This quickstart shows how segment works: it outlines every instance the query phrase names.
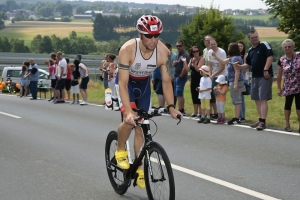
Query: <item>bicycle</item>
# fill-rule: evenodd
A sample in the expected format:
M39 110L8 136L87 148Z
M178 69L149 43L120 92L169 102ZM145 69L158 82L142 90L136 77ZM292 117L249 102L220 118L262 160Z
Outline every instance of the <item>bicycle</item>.
M145 141L139 156L133 161L130 154L129 142L127 139L125 147L128 152L128 159L131 167L127 170L120 168L117 164L115 157L115 153L118 141L118 135L116 131L111 131L107 136L105 148L105 156L108 175L112 186L116 193L120 195L123 195L131 184L132 179L135 188L138 175L136 171L144 158L144 173L147 195L150 200L157 199L164 199L175 200L175 186L172 168L167 154L161 145L153 141L152 137L156 134L157 130L157 126L151 118L157 116L161 116L161 113L167 110L163 108L153 108L148 112L142 111L144 110L132 109L138 114L138 118L135 121L137 125L142 129ZM156 131L152 136L150 130L150 120L153 121L156 126ZM179 120L178 125L181 121L181 115L176 115Z

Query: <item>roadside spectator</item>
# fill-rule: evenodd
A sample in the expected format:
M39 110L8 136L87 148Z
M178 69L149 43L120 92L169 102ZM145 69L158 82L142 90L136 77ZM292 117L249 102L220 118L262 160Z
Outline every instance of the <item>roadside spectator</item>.
M216 80L219 75L224 75L226 78L227 80L227 69L225 68L225 64L219 64L221 63L217 60L215 58L212 54L214 51L215 53L215 54L223 60L226 59L226 53L223 49L218 47L216 39L212 38L211 37L210 44L210 48L211 48L208 52L208 65L210 68L210 77L213 83L212 87L216 86L217 84L215 80ZM218 117L217 112L216 101L215 96L213 91L212 90L211 102L211 106L214 112L214 114L212 114L211 119L217 119Z
M87 100L88 96L87 92L87 88L89 80L88 68L87 68L85 64L82 63L78 60L74 60L74 63L77 68L78 65L79 69L79 70L81 81L79 86L81 95L82 95L83 101L79 104L82 105L87 105Z
M238 44L241 56L242 60L243 58L244 64L246 61L247 54L245 49L245 45L243 41L239 40L238 42L237 40L237 45ZM246 111L245 98L243 94L242 97L242 106L240 116L240 120L242 123L246 121ZM244 79L244 84L249 84L249 78L248 71L250 70L246 69L244 71L243 69Z
M104 88L105 89L107 89L109 87L108 84L108 75L107 70L106 70L109 64L108 61L108 54L106 54L104 60L103 59L101 66L100 64L99 70L102 71L102 75L101 76L103 80Z
M28 74L28 71L30 64L28 61L24 61L23 64L25 67L26 65L26 71ZM27 97L30 93L31 94L29 86L30 86L30 80L29 83L27 87L27 95L26 95ZM26 96L24 94L25 89L24 91L23 89L23 94L21 95Z
M152 73L152 82L154 89L155 92L158 98L158 106L160 107L164 107L165 103L165 99L163 93L162 82L161 71L160 73L161 68L159 67L157 67Z
M174 60L173 65L175 68L175 95L177 98L178 105L178 109L185 117L184 105L185 101L184 96L184 87L187 81L188 75L188 71L187 64L189 63L190 59L189 55L185 50L183 41L179 41L175 43L178 50L178 54L177 55L176 60Z
M201 102L199 98L198 99L199 92L196 90L199 85L201 77L200 72L199 70L201 66L203 66L205 62L204 58L201 57L202 53L199 48L198 46L193 46L190 51L190 61L188 65L188 67L191 71L191 80L190 85L191 95L193 103L194 112L191 115L191 117L197 117L199 120L201 117Z
M216 97L216 101L218 114L218 118L217 123L223 124L226 123L225 113L226 95L228 88L226 79L224 75L219 75L216 81L218 84L218 85L214 87L214 93Z
M117 63L115 61L116 55L112 54L108 54L108 60L107 58L108 63L109 63L107 68L108 78L108 85L109 87L112 91L112 99L116 99L117 98L115 85L115 81L117 74ZM113 101L113 108L117 108L116 103L117 102Z
M53 59L49 59L49 61L47 62L49 65L49 72L48 79L51 78L51 82L52 94L51 98L47 101L52 102L53 102L54 97L55 93L55 87L57 79L55 73L56 68L55 67L55 61Z
M33 58L29 59L30 66L29 67L28 72L24 77L24 78L29 77L30 83L30 89L32 96L33 97L29 99L32 100L36 100L37 98L37 92L39 76L38 66L35 62Z
M268 110L268 100L272 100L272 96L273 68L272 70L273 53L272 49L269 43L265 42L260 42L258 34L256 31L252 31L248 34L248 38L252 46L248 51L248 55L246 59L246 63L241 67L245 70L251 66L252 74L251 95L251 99L255 101L259 117L258 121L249 126L258 130L262 130L266 128L266 121Z
M208 52L210 49L210 41L212 37L210 35L206 35L204 38L204 44L206 48L203 50L203 57L205 60L205 65L209 66L208 65Z
M235 106L235 117L231 119L233 120L227 121L228 125L236 124L240 124L239 118L241 110L242 100L242 90L244 87L244 79L243 70L237 67L236 64L242 64L244 63L240 55L240 51L237 43L230 43L228 47L228 52L229 58L225 60L223 60L213 53L213 54L218 61L223 64L228 63L227 66L228 74L228 78L230 89L230 93L233 105Z
M165 43L165 44L170 51L171 53L170 71L171 78L173 90L174 98L174 105L176 106L177 99L175 95L175 88L174 84L175 76L175 69L173 65L173 63L176 59L176 53L172 52L172 47L170 43Z
M70 92L71 86L71 80L72 72L69 62L69 58L65 58L67 63L67 74L65 82L65 88L67 92L67 96L69 97L65 98L65 100L70 100L70 94L71 90Z
M285 55L280 58L278 62L277 85L278 90L277 93L280 96L285 96L285 104L284 108L285 120L286 127L284 129L285 131L290 132L292 131L290 124L291 106L292 108L293 99L295 98L296 113L298 117L299 124L299 128L298 132L300 133L300 52L294 52L295 45L294 41L290 39L287 39L282 42L282 47L284 51ZM283 85L281 85L282 75L284 79L283 81Z
M80 103L79 100L79 81L80 75L78 66L75 66L75 64L70 64L70 67L72 71L72 74L71 79L72 79L71 83L71 87L73 99L71 103L69 104L76 104L74 103L78 104ZM76 99L77 96L77 101Z
M67 72L67 62L65 58L63 58L62 53L63 52L57 52L57 57L56 55L58 62L59 60L56 70L57 80L55 88L55 95L56 97L54 101L54 104L61 103L65 103L65 99L64 101L65 95L64 89L65 87L65 83Z
M198 123L203 123L205 124L210 123L210 103L212 86L212 82L209 76L210 72L209 67L205 65L204 65L200 68L200 72L202 76L200 82L199 86L200 85L197 89L199 93L199 99L201 99L201 119L198 120Z
M20 97L27 96L29 81L29 78L24 76L27 74L27 68L24 64L22 67L22 71L20 71L21 80L20 91Z

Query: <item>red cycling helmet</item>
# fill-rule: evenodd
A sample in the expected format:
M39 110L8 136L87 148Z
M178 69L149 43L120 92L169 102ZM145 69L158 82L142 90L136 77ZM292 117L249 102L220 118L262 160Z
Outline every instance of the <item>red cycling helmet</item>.
M161 21L158 17L150 15L143 15L137 20L137 24L136 27L139 32L143 34L160 34L163 30L162 22Z

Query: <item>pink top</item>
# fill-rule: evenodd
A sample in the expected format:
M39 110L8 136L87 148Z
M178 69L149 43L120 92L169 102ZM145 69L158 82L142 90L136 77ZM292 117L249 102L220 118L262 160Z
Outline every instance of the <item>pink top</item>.
M55 73L55 69L56 70L54 65L50 65L52 66L49 66L49 72L51 76L51 79L56 79Z

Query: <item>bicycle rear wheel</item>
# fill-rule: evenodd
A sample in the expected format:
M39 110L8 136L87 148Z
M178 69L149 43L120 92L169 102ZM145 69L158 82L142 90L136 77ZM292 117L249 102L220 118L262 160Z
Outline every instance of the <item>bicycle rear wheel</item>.
M144 161L145 181L148 198L151 200L158 199L171 200L175 200L175 186L173 173L169 159L165 151L162 146L157 143L153 142L148 150L149 156L149 161L147 157L147 151L146 153ZM152 171L152 176L151 174Z
M127 191L128 187L129 187L125 177L125 171L117 167L117 163L114 155L117 147L118 141L118 135L116 131L111 131L108 135L106 140L105 151L106 166L108 175L109 178L112 186L116 193L120 195L124 194Z

